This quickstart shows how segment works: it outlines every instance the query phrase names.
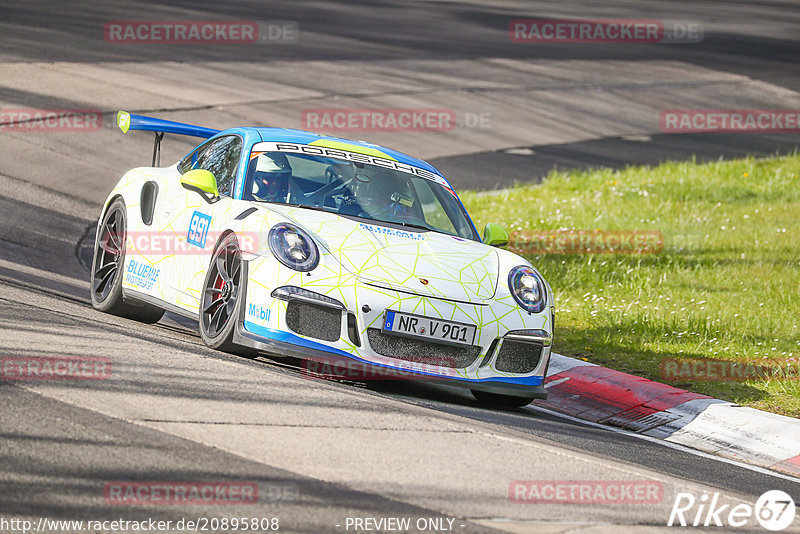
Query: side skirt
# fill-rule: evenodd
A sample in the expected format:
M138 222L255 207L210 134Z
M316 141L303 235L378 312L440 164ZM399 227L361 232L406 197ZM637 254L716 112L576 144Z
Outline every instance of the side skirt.
M172 313L197 321L199 320L199 315L147 294L142 293L122 287L123 300L132 300L152 305L160 308Z

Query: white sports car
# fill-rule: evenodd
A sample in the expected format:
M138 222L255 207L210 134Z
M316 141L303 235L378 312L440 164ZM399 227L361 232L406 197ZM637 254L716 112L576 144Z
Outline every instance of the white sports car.
M165 310L197 320L204 343L213 348L233 352L258 352L313 361L346 361L401 372L409 378L441 381L471 389L478 401L516 407L547 396L543 384L550 356L553 328L553 298L549 285L525 259L501 248L508 243L508 234L497 224L488 224L481 238L455 192L440 172L426 162L377 145L289 129L244 127L221 131L119 112L116 120L121 129L155 131L153 166L127 171L107 198L99 220L91 278L91 299L96 309L149 322L159 321ZM164 168L155 166L164 132L207 138L181 160Z

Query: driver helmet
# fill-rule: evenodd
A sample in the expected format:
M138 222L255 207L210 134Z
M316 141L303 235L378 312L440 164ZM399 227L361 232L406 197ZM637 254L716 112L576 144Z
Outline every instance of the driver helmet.
M383 211L392 203L392 195L395 191L396 187L396 178L392 172L379 171L370 176L368 180L358 180L362 175L356 175L356 187L354 192L357 202L363 207L366 212L375 214Z
M292 174L292 169L286 156L280 153L260 154L256 164L254 179L255 186L254 195L265 200L275 200L286 190L288 183L288 179Z

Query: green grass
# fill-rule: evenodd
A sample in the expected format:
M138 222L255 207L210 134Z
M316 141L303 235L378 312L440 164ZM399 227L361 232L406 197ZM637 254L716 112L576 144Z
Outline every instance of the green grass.
M800 355L800 154L756 160L755 158L699 164L694 161L666 163L658 166L551 173L541 185L523 185L507 190L481 193L465 192L460 195L479 229L487 222L499 222L512 233L565 229L658 231L663 235L663 250L654 254L545 254L526 256L552 285L556 304L555 351L623 371L662 381L658 365L664 358L711 358L798 369ZM761 409L800 417L800 379L754 379L746 382L671 382L676 386Z

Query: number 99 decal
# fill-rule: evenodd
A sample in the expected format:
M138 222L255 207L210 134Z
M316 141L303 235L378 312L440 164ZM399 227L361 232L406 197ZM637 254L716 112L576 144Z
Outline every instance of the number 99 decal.
M212 217L196 211L195 210L190 221L187 239L187 243L197 246L201 248L205 248L205 244Z

